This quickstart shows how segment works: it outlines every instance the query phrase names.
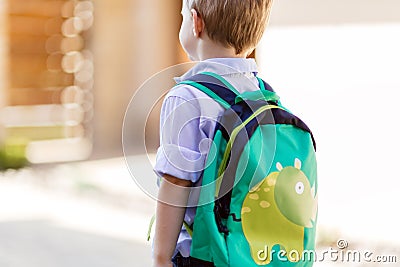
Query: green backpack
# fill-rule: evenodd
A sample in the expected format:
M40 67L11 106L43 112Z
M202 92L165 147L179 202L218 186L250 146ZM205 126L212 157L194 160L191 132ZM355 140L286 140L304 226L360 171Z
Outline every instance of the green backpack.
M260 90L241 94L223 78L213 73L205 72L194 76L181 84L191 85L205 93L220 104L226 109L218 121L213 139L214 145L211 146L202 178L199 200L193 225L184 224L192 235L191 258L196 266L235 267L277 266L298 267L311 267L315 259L315 240L317 209L317 170L314 139L310 130L305 123L282 106L277 95L268 84L259 78Z

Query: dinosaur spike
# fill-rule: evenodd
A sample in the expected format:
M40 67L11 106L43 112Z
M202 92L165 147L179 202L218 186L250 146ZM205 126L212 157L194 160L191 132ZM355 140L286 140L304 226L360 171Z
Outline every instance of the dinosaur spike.
M301 161L297 158L295 160L295 166L294 164L295 168L300 169L301 169L301 165L302 165Z
M276 165L276 169L277 167L278 171L282 171L283 169L283 165L282 167L281 163L277 162Z
M311 195L313 199L313 203L312 210L311 218L314 222L316 219L318 207L318 194L316 192L316 185L314 184L311 189Z
M314 199L316 195L316 192L315 183L311 189L311 194Z

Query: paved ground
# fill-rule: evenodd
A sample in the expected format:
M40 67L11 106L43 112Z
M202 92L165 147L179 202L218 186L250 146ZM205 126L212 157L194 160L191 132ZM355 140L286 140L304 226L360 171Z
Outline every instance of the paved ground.
M148 246L143 245L142 243L83 232L58 226L49 221L43 220L44 221L13 221L0 223L0 236L2 241L0 245L0 266L6 267L51 266L67 267L76 266L93 266L104 267L119 266L123 267L134 266L150 266L149 253Z
M47 166L33 169L29 168L18 172L9 171L0 175L0 267L7 267L72 267L99 267L150 266L150 244L146 241L147 227L154 210L154 202L138 190L127 172L122 158L104 161Z
M154 212L155 202L142 192L132 180L127 170L123 158L28 168L18 171L8 171L0 174L0 267L124 267L132 266L145 267L150 266L150 244L145 240L149 221ZM349 219L345 221L336 215L341 213L340 205L334 197L335 192L324 191L320 205L321 213L319 226L319 254L332 248L337 250L336 241L343 237L349 244L349 249L371 250L376 255L397 255L397 265L400 260L400 252L398 248L398 232L394 232L390 226L393 222L384 227L377 225L375 229L382 229L381 236L377 237L377 233L363 231L369 225L360 226L360 230L350 234L342 225L348 225L350 230L355 228ZM316 267L358 266L379 267L377 263L351 263L333 262L327 256L325 261L316 263ZM368 218L369 214L355 213L355 217ZM397 266L395 262L386 266ZM385 216L384 210L380 215Z

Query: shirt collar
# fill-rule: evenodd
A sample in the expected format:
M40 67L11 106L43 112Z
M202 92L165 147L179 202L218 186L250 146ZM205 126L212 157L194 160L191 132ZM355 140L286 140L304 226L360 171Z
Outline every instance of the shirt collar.
M187 72L181 76L174 78L175 82L179 83L193 76L202 72L212 72L222 76L224 75L243 74L252 74L257 75L258 72L257 65L254 59L236 58L213 58L198 62L193 68L192 68Z

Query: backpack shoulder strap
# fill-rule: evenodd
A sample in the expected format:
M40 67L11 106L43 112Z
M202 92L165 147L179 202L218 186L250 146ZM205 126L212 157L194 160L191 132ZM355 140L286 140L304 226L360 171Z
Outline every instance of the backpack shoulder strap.
M221 76L215 73L209 72L203 72L193 76L186 80L179 83L180 84L186 84L194 87L206 94L220 104L226 109L228 109L242 98L247 96L246 93L241 94L225 79ZM248 92L251 94L257 93L259 92L264 95L272 96L274 102L279 103L279 97L275 93L275 92L270 85L260 78L256 77L259 83L260 91L256 92Z
M259 83L260 88L262 91L265 90L272 92L275 92L271 86L266 82L260 78L258 77L256 77Z
M192 86L198 89L213 99L220 104L226 109L228 109L235 104L235 100L238 94L239 94L237 90L227 81L222 77L214 73L204 72L193 76L186 80L179 83L180 84L184 84Z

